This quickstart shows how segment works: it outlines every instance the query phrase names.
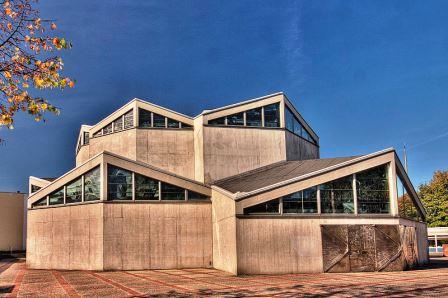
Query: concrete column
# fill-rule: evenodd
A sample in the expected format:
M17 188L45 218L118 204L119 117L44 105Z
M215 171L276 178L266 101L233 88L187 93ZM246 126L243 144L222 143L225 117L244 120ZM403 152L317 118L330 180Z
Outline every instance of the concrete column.
M107 164L106 162L102 162L100 165L100 187L101 185L100 192L100 200L104 200L103 201L107 200Z
M353 174L352 181L353 194L354 206L354 214L357 215L358 213L358 204L357 191L356 174Z
M283 95L283 98L279 105L280 122L280 126L281 128L285 128L285 100Z
M317 194L316 192L317 200L317 213L320 214L321 214L321 197L320 188L318 184L317 189Z
M388 166L388 182L389 186L390 206L390 215L395 216L399 215L398 206L398 198L397 185L397 181L396 170L395 161L393 160Z

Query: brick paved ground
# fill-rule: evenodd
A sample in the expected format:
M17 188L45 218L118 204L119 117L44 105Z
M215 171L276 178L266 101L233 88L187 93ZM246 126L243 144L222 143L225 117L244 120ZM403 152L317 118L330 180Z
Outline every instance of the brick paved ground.
M26 270L24 261L0 261L0 297L157 297L295 297L299 296L314 297L326 297L330 296L341 297L361 296L368 297L389 296L394 297L431 296L448 297L448 260L441 259L424 269L404 272L332 274L294 274L266 276L243 276L235 277L220 271L209 269L159 270L108 272L71 271L41 270Z

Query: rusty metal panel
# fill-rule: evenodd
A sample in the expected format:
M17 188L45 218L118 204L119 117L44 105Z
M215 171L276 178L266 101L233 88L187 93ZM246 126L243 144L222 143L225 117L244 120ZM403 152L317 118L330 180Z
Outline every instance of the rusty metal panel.
M406 259L403 253L402 244L404 240L407 243L408 261L411 265L416 260L415 247L415 231L404 229L400 237L400 231L398 225L321 225L323 260L324 272L359 272L382 271L396 271L405 269Z
M398 226L394 225L375 225L376 261L376 271L400 271L404 269L404 259L402 254L401 241Z
M349 225L348 228L348 233L349 237L348 241L349 247L349 255L351 272L368 272L375 271L375 237L374 226L370 225Z
M400 232L401 240L406 267L411 269L417 266L418 264L417 248L416 233L415 227L404 226L400 226Z
M348 229L346 225L325 225L321 226L323 259L324 272L350 272L350 264L348 244Z

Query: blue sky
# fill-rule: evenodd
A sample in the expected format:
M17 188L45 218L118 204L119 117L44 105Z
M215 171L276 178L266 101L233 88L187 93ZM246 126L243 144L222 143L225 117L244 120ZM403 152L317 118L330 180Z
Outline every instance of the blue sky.
M448 1L442 1L310 1L79 1L60 0L39 2L43 18L57 18L58 32L73 43L73 49L63 54L67 74L77 79L76 89L46 93L62 111L60 117L48 116L46 123L35 123L26 114L17 117L14 131L0 130L0 135L7 140L0 148L0 191L27 191L27 176L57 177L74 167L76 137L81 124L93 124L133 98L138 97L189 115L199 114L202 109L213 108L283 90L320 136L322 157L328 157L364 154L391 147L401 150L404 142L408 146L410 176L416 186L430 179L434 170L448 168Z

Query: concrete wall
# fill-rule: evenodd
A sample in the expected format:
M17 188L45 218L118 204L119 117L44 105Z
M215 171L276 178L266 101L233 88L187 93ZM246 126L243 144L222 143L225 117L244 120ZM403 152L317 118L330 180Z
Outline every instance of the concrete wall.
M24 194L18 193L14 193L0 192L0 251L21 250L25 248L23 243L24 225Z
M195 172L194 147L194 134L193 130L167 129L131 129L124 131L90 139L90 144L82 146L76 157L76 164L79 165L88 159L103 151L107 151L134 160L140 161L190 179L194 179Z
M172 203L160 202L162 203L138 204L115 203L105 204L104 233L104 270L170 269L177 268L204 268L212 266L212 238L211 215L211 204L206 202Z
M103 204L87 204L82 205L31 210L28 211L28 222L27 255L26 259L28 268L47 269L88 270L103 270Z
M429 247L428 239L427 224L422 222L418 222L402 218L401 220L400 218L400 225L406 226L409 227L414 227L416 232L417 244L417 248L416 246L417 251L418 261L420 265L421 265L429 263L429 256L428 245Z
M236 237L236 227L235 206L235 202L230 198L214 190L212 192L212 210L213 232L213 264L214 268L235 274L237 274L237 260Z
M204 178L206 183L234 175L286 159L285 144L285 131L280 129L219 127L207 126L203 128L204 172Z
M319 147L288 131L285 131L286 155L287 160L294 160L315 159L319 159Z
M280 218L237 218L237 252L238 274L272 274L295 273L314 273L323 272L321 225L336 224L342 225L359 224L397 225L401 222L396 218L290 218L284 217ZM424 224L414 222L419 228L421 234L417 233L418 241L421 245L428 240L422 233ZM425 262L424 255L425 247L422 246L419 252L419 262Z
M193 130L183 129L185 130L155 129L137 129L137 145L136 160L168 171L187 178L194 179L195 175L194 138L194 134Z
M151 269L195 268L212 267L212 243L211 202L190 202L172 203L166 202L144 203L99 203L29 210L27 250L27 264L28 268L43 269L89 270L128 270Z

